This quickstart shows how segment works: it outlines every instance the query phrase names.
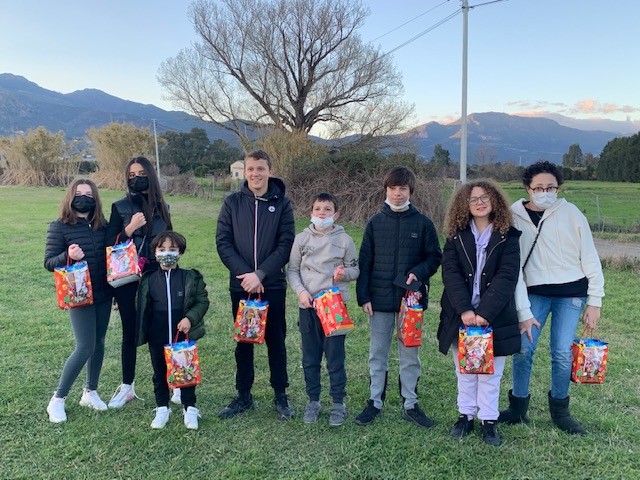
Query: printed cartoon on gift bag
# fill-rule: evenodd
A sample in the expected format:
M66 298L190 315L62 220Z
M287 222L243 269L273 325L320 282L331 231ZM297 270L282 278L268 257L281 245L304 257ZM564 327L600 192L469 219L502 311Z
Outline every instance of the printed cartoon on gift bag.
M572 367L571 380L576 383L595 383L600 384L604 382L606 373L608 352L608 343L595 338L575 338L572 347Z
M106 247L107 267L107 280L112 287L117 287L140 280L141 270L135 245L130 239L129 241Z
M237 342L254 343L263 343L265 334L268 308L268 301L242 299L239 304L234 327L234 338Z
M493 374L494 370L493 359L494 361L493 342L493 335L491 327L462 327L459 329L458 350L459 372L467 374Z
M176 342L177 335L173 343L164 346L165 358L167 366L167 382L170 388L179 388L197 385L201 382L200 366L197 348L195 341L187 340L180 342Z
M54 278L58 302L58 306L63 309L67 309L92 304L93 300L92 286L88 266L86 261L81 261L71 265L54 269Z
M400 340L405 346L410 347L420 346L422 337L423 313L423 309L420 303L422 295L419 291L407 291L402 300L398 317L398 331L397 335Z
M355 326L349 315L338 286L333 286L331 289L324 290L317 294L313 301L313 305L320 320L325 336L329 337L334 336L345 335L351 330L355 328Z

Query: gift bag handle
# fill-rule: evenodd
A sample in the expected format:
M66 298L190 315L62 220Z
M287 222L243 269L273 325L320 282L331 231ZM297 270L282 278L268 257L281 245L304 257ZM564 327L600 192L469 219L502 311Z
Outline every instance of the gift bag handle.
M580 336L580 338L591 338L598 339L600 338L598 332L596 328L591 328L587 325L585 325L581 331ZM591 335L592 336L587 336L587 335Z
M177 343L178 337L181 332L178 330L175 335L172 343ZM185 333L185 341L188 342L189 342L189 338L188 333Z

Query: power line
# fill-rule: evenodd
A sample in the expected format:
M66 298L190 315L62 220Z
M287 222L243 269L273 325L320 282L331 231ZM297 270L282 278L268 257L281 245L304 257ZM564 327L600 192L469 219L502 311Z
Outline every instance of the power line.
M368 43L372 43L388 35L421 17L441 6L448 2L450 0L444 0L444 1L428 10L414 17L402 24L383 34L373 39Z

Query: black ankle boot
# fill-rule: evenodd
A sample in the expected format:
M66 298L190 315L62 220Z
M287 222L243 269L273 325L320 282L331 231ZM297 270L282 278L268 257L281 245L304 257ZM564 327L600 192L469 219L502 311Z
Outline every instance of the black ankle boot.
M570 415L569 408L569 403L570 397L568 396L564 399L559 400L552 397L551 398L550 391L548 395L550 414L553 422L558 428L567 433L574 434L583 435L587 433L581 425Z
M528 410L529 403L531 395L524 397L514 397L511 390L509 390L509 405L508 409L500 412L498 420L499 423L505 423L511 425L522 423L528 423L529 421L526 415Z

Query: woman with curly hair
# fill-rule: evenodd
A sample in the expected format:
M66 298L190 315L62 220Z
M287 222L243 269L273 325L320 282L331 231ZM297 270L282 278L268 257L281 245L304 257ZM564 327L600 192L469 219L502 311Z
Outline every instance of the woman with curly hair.
M469 434L474 428L474 415L481 421L483 441L490 445L500 445L500 439L496 427L499 414L498 407L500 383L507 355L512 355L520 350L519 318L525 320L531 317L526 292L521 284L518 301L515 297L520 269L519 231L512 226L513 222L509 204L504 194L495 182L488 180L478 180L463 185L455 191L448 207L445 223L446 242L443 253L442 274L444 289L441 301L442 307L438 331L439 349L445 355L452 346L456 370L458 391L457 400L459 416L451 431L453 437L462 437ZM494 374L463 374L459 373L457 342L459 327L490 326L493 332L494 356ZM523 309L516 311L516 304Z

